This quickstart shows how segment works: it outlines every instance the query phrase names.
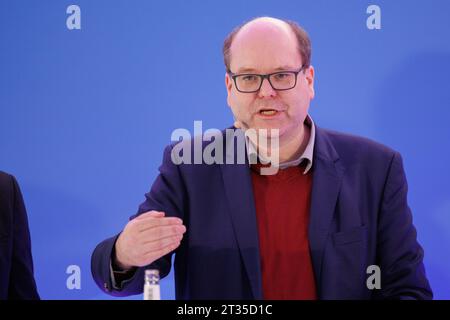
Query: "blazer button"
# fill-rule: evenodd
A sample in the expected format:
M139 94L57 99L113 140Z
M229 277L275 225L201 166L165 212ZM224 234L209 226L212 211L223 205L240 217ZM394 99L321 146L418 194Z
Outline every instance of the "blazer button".
M109 287L108 283L104 283L104 288L106 292L110 292L111 290Z

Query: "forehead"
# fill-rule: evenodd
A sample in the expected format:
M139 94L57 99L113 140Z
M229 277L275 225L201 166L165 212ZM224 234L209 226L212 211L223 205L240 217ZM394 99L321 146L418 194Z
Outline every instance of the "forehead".
M289 26L283 22L277 23L263 21L258 23L243 27L236 35L230 49L231 54L230 67L232 71L236 73L246 71L271 72L269 71L285 68L298 69L301 65L301 57L298 48L298 42L294 33Z

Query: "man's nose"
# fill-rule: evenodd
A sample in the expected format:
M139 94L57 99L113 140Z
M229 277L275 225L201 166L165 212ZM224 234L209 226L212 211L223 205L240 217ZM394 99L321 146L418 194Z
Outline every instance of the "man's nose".
M258 93L258 96L261 98L268 97L272 97L276 96L276 90L274 90L269 81L268 78L264 78L260 89Z

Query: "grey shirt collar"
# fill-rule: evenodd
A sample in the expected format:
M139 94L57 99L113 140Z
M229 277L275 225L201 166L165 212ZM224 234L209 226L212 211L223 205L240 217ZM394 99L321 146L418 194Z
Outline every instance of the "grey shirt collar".
M309 114L305 117L305 124L310 127L310 135L309 140L305 149L302 155L301 155L296 159L287 162L279 163L279 169L285 169L289 167L297 166L304 160L308 161L307 162L305 169L303 173L304 174L308 173L312 166L313 162L313 157L315 138L315 126L314 122ZM257 155L255 147L250 142L247 150L249 159L254 159Z

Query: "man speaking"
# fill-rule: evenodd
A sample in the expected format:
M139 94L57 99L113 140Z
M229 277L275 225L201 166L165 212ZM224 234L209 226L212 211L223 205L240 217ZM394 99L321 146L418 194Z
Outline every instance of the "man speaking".
M276 132L277 146L267 153L267 144L261 144L259 140L244 139L249 146L245 163L174 164L172 151L177 145L171 145L166 148L159 174L145 200L121 233L100 243L92 254L92 271L95 281L105 292L118 296L142 293L145 269L159 269L162 278L169 273L174 252L176 299L432 299L432 293L425 274L422 249L417 240L407 199L407 184L400 153L370 140L317 127L308 113L310 102L314 97L314 69L311 63L311 44L306 32L293 22L263 16L239 26L225 39L223 51L226 70L225 77L228 103L235 119L233 141L253 130L260 132ZM277 154L276 172L268 175L261 172L268 164L262 154ZM368 270L379 271L379 284L370 285ZM222 139L228 143L231 138L224 133ZM256 156L257 161L249 161Z

